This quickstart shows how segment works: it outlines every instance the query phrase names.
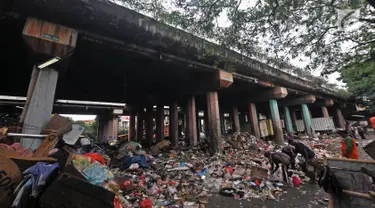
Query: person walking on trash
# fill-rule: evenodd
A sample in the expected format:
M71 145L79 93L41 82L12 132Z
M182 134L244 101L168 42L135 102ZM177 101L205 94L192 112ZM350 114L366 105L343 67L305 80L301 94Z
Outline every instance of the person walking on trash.
M267 159L268 158L271 165L271 174L274 174L279 168L279 164L281 164L282 165L283 179L285 183L289 184L288 172L288 168L290 164L290 158L287 154L280 152L273 153L269 152L265 152L264 155Z
M346 130L342 130L338 132L341 137L342 137L341 146L341 150L342 156L347 158L354 159L359 159L357 147L356 140L349 136L349 135Z

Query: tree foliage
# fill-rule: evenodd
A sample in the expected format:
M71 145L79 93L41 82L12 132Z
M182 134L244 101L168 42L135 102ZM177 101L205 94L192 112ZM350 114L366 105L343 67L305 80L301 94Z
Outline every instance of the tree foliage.
M360 63L348 68L345 68L342 72L343 81L347 83L348 91L353 95L355 95L355 99L362 102L367 108L370 112L375 112L375 62L369 61L370 62Z
M372 19L375 9L364 0L261 0L255 1L243 0L130 0L124 0L129 7L153 16L155 18L204 38L212 40L226 47L237 50L242 53L293 72L308 75L308 71L319 68L323 69L323 73L330 73L359 62L367 60L372 58L375 39L373 34L375 19ZM358 9L360 13L360 18L352 21L345 17L341 22L337 11L345 9ZM306 67L304 71L289 64L290 59L308 58L311 62ZM225 25L222 24L223 18L227 21Z
M72 118L68 117L66 118L71 121L73 124L77 124L84 128L84 130L82 134L83 135L90 138L96 138L97 134L97 126L96 121L92 122L93 123L88 124L82 121L74 121Z

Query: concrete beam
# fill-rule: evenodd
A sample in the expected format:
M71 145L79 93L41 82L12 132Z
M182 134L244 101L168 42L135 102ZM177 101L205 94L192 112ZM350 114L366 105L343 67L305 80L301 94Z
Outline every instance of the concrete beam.
M250 103L248 107L249 111L249 117L252 133L253 131L254 137L255 135L258 139L259 138L261 137L259 123L258 119L258 115L257 111L256 106L254 103Z
M137 114L137 138L138 142L141 142L142 138L143 140L144 124L144 114L143 110L140 110Z
M178 106L177 101L173 101L171 105L170 106L170 114L169 121L170 119L169 130L169 134L170 140L173 146L176 147L178 146L178 110Z
M240 124L238 112L238 108L237 106L233 106L232 116L233 126L233 131L236 132L240 132Z
M323 117L328 118L330 117L329 114L328 110L326 106L322 106L321 109L322 107L322 111Z
M288 106L284 106L284 116L286 127L288 133L292 133L294 132L293 127L292 121L290 113L289 108Z
M272 121L275 133L276 141L276 143L280 145L284 144L284 140L283 135L281 123L279 111L278 104L276 99L270 99L269 102L271 113Z
M119 119L117 115L113 115L112 113L109 113L105 114L99 115L99 123L98 134L100 139L106 140L110 140L117 139L118 133L118 125Z
M293 109L291 111L291 117L293 126L296 127L297 125L297 118L296 111L297 110Z
M314 103L316 101L316 97L313 95L306 95L304 96L292 99L286 99L279 102L281 106L285 106L285 105L289 106L296 105L307 104Z
M147 142L151 147L153 140L153 132L154 124L153 120L154 116L153 110L153 106L148 106L146 110L145 120L146 132L146 138Z
M164 117L165 119L164 110L164 106L162 105L158 105L157 107L155 119L156 121L156 142L159 142L163 140L164 138Z
M27 94L27 99L22 113L20 122L23 127L22 133L27 134L39 134L46 126L51 117L53 106L58 76L58 72L52 68L38 69L34 67L31 77ZM21 141L22 146L26 148L30 148L33 150L37 149L44 140L28 138L22 138Z
M346 125L346 123L341 110L340 108L336 108L336 115L338 120L339 128L345 129Z
M221 151L221 144L222 140L221 135L221 131L220 122L217 122L220 120L219 111L218 93L216 92L208 92L207 95L207 102L208 122L208 126L207 124L208 130L208 137L210 140L210 146L211 154L220 153Z
M192 147L197 145L197 123L195 102L195 98L196 97L192 96L188 98L188 103L186 111L187 117L187 124L186 137L189 142L189 145Z
M287 96L288 94L287 88L282 87L278 86L277 87L261 92L254 95L251 99L252 100L255 102L262 102L267 101L271 99L281 99Z
M134 140L136 137L136 132L135 123L136 125L135 119L135 115L134 113L130 113L129 127L128 134L128 139L130 140Z
M311 127L311 122L312 124L311 118L311 114L308 108L307 104L303 104L301 105L302 107L302 111L303 119L305 127L305 130L309 137L313 137L313 131Z

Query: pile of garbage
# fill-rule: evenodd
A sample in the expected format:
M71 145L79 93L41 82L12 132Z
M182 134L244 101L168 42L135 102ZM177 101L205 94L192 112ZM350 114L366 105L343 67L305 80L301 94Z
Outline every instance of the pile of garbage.
M263 144L262 140L252 135L251 135L247 132L237 132L232 135L231 135L224 137L224 143L223 145L225 149L232 148L232 149L241 150L258 150L260 146L264 145Z
M237 133L223 138L222 153L210 156L204 148L192 148L186 151L171 149L169 140L162 140L150 149L143 149L141 145L133 140L115 144L104 143L79 137L82 130L79 126L75 126L60 117L55 115L51 120L49 129L55 129L43 142L39 148L33 152L17 143L10 145L0 144L0 153L13 164L13 169L8 174L17 174L7 190L7 202L0 201L0 205L4 203L11 204L18 207L28 207L38 205L42 207L55 207L59 205L70 207L80 207L81 203L88 207L113 207L117 208L134 207L203 207L212 195L219 194L225 197L232 197L239 200L249 200L253 198L268 199L276 199L284 193L285 188L292 186L298 187L308 179L303 172L296 170L290 170L291 183L287 184L283 180L281 168L271 175L269 160L263 156L265 151L280 151L280 147L271 142L265 142L247 133ZM316 152L319 157L335 155L328 146L337 143L335 139L317 139L303 141Z

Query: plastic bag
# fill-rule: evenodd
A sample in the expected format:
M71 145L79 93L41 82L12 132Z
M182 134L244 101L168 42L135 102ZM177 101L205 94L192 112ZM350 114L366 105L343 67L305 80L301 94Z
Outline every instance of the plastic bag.
M149 191L149 195L152 195L150 196L155 195L159 193L159 187L155 184L154 184Z
M168 192L173 195L173 194L177 193L177 189L175 187L171 186L168 187Z

